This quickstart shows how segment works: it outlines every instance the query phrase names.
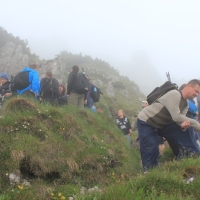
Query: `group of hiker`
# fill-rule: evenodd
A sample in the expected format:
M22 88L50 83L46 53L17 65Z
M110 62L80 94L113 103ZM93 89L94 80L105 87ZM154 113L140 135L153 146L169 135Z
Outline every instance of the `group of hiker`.
M200 148L196 140L195 135L198 135L198 131L200 131L200 124L197 117L198 109L193 99L199 95L198 102L200 102L200 82L198 79L194 79L178 88L172 87L153 101L148 100L143 102L141 111L137 116L137 120L138 138L136 139L139 143L143 169L145 174L150 169L158 165L158 158L161 153L162 155L164 140L168 140L167 141L177 159L181 158L183 156L188 156L192 154L196 155L200 154ZM63 84L59 84L58 80L54 78L51 71L47 71L44 78L40 79L36 64L31 64L16 75L12 81L9 80L8 74L4 72L0 74L0 99L2 103L5 98L11 97L13 93L20 95L24 95L38 99L41 103L49 103L53 105L63 105L67 104L77 106L81 108L87 107L96 112L94 102L98 102L100 97L101 92L99 88L92 84L89 76L85 74L84 69L80 74L78 65L73 66L68 77L67 89ZM132 130L130 121L125 115L121 108L118 112L118 118L116 119L116 123L123 133L131 145L131 138Z
M85 106L89 108L95 112L97 111L95 105L94 107L94 103L99 101L100 97L100 94L103 94L98 87L97 87L90 82L91 79L89 75L85 75L84 69L83 68L81 73L79 73L79 67L75 65L74 65L68 77L67 89L68 103L70 105L78 106L78 107L82 108Z
M10 82L8 74L4 72L0 74L0 101L1 103L8 97L15 94L25 96L32 97L38 100L43 103L49 103L53 105L67 105L65 104L74 105L82 108L87 107L96 112L96 109L93 102L98 102L100 97L101 92L99 88L93 85L90 81L89 75L85 75L84 71L79 74L79 66L73 66L68 78L67 89L64 84L59 84L59 82L53 75L51 71L47 71L44 78L40 79L38 71L37 72L38 66L35 64L31 64L27 67L20 71Z
M56 79L52 77L52 73L49 71L46 72L45 77L40 80L39 78L39 74L37 70L37 65L35 64L30 64L29 66L25 68L14 77L14 80L9 80L9 78L8 74L4 72L0 74L0 82L1 84L0 89L1 99L1 103L8 97L14 95L16 95L32 97L41 101L42 102L48 102L53 104L62 105L66 104L67 102L67 96L65 93L66 89L64 85L59 85L59 83Z

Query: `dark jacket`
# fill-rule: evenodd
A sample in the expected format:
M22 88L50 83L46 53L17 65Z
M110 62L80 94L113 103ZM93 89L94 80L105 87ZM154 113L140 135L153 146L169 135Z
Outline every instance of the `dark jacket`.
M131 125L129 119L126 117L122 117L124 118L118 118L116 119L116 123L121 130L123 131L124 135L126 135L130 133L129 130L131 129Z
M77 73L73 71L71 71L68 77L67 91L67 95L69 95L71 92L76 93L76 90L74 89L76 81L77 75Z
M67 103L67 95L65 94L59 94L58 99L58 104L61 105L66 105Z
M59 95L59 83L57 79L53 78L46 78L46 77L41 79L40 85L41 91L40 89L40 94L39 96L43 99L51 99L49 100L57 99ZM52 85L50 86L50 83L52 80ZM53 88L50 91L50 87Z

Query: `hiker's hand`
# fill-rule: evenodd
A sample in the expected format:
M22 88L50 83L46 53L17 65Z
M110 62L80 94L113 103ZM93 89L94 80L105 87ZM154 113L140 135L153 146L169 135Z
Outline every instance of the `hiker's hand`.
M130 137L132 134L132 130L130 128L129 133Z
M139 138L137 136L135 139L134 137L134 141L138 142L139 140Z
M197 130L200 131L200 123Z
M190 121L186 121L182 123L181 126L182 129L186 129L190 127Z
M13 94L10 93L7 93L3 96L8 97L9 97Z
M87 105L87 100L86 101L85 99L84 104Z

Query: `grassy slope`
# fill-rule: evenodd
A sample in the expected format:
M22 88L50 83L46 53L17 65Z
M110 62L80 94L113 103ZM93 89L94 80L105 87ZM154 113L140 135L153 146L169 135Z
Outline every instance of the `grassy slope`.
M194 158L184 159L180 161L173 161L171 158L173 157L170 149L166 151L158 169L154 169L148 175L142 175L141 170L139 152L127 146L125 139L117 128L112 119L107 117L104 113L94 113L87 109L80 110L76 108L68 106L60 108L55 108L48 105L41 105L36 102L28 101L20 98L16 98L8 102L7 108L4 112L4 118L1 118L0 135L0 160L1 168L0 191L1 191L0 200L11 199L66 199L70 196L76 195L76 199L85 199L89 200L98 199L106 200L153 199L160 199L172 200L181 199L185 200L194 199L199 199L200 194L199 190L200 184L200 158ZM31 187L20 190L17 186L11 187L6 173L11 173L19 168L24 178L28 177L31 182ZM87 193L81 196L80 191L82 186L90 188L96 185L103 190L101 193ZM195 180L188 185L185 180L194 175Z
M136 174L136 170L133 170L133 166L137 167L139 158L138 153L127 146L125 138L117 128L113 120L107 117L102 113L94 113L87 109L80 110L76 108L68 106L60 108L56 108L48 105L41 105L36 102L27 101L21 98L14 98L8 103L4 113L4 118L1 119L0 136L1 145L0 152L1 174L1 193L10 188L6 173L10 173L18 169L20 169L25 178L27 176L32 179L32 188L23 191L28 199L38 199L37 195L42 196L42 199L48 199L49 191L60 191L65 190L64 195L66 196L74 194L67 189L68 185L72 185L72 188L78 191L81 186L90 187L97 185L106 185L121 179L125 179ZM23 198L22 190L20 195L16 194L15 198Z

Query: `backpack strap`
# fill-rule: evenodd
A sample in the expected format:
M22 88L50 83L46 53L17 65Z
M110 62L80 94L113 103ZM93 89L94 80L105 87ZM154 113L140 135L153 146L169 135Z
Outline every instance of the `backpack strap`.
M51 88L52 87L51 92L51 94L52 92L51 97L53 97L53 78L51 78L50 83Z
M12 82L10 82L9 85L9 91L12 95Z
M48 78L42 86L41 85L40 93L40 97L43 97L44 91L45 86L48 81Z

